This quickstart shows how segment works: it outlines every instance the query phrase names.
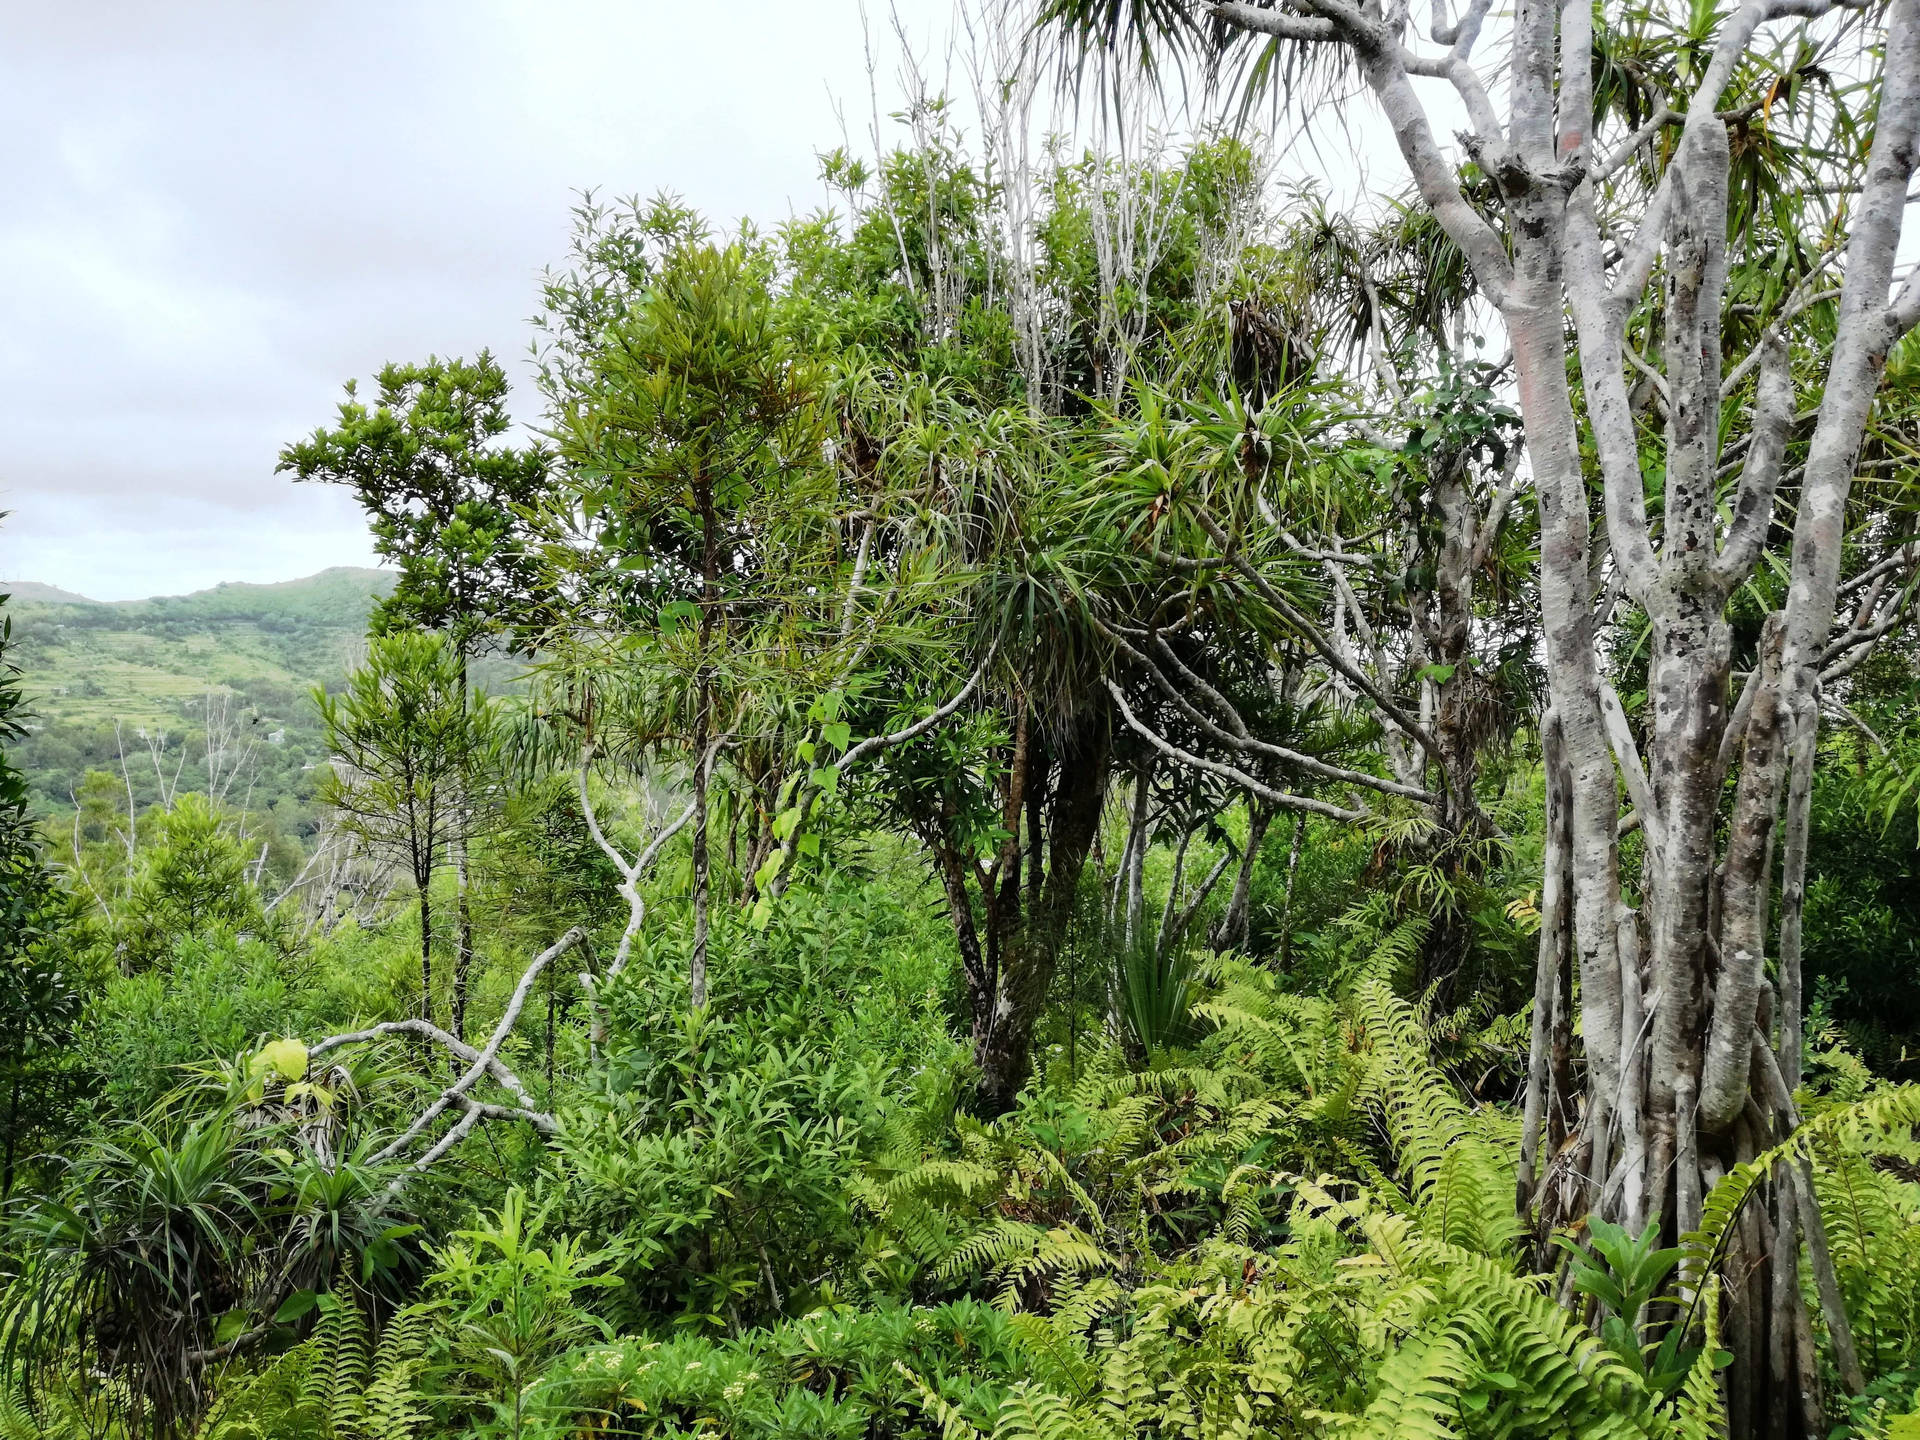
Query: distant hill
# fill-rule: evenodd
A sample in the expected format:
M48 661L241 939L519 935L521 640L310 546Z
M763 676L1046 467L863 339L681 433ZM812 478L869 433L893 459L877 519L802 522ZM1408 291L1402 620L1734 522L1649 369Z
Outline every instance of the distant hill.
M11 603L18 660L41 719L81 723L116 720L143 726L179 724L181 701L203 698L208 688L246 694L262 689L299 691L341 677L362 645L372 602L392 587L390 572L340 566L303 579L276 584L227 583L192 594L110 603L92 601L29 582L16 582Z
M342 567L281 584L231 583L186 595L105 604L29 581L6 582L15 646L36 728L17 754L44 805L63 810L88 769L119 770L123 747L137 754L127 767L144 804L180 768L179 789L192 789L203 764L207 704L241 717L255 744L255 802L300 801L320 748L310 695L313 685L337 685L363 650L368 610L394 583L390 571ZM168 737L158 758L148 748L162 731Z
M89 598L66 591L58 587L33 581L0 580L0 594L8 595L15 603L34 602L60 604L95 604Z

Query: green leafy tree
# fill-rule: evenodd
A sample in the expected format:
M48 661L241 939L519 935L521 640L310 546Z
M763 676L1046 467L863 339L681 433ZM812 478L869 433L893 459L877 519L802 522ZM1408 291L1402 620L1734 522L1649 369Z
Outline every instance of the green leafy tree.
M41 932L51 878L41 849L31 809L27 778L10 760L4 749L25 739L28 713L21 685L21 671L15 660L12 615L0 619L0 959L10 960L24 954ZM0 594L0 609L11 598Z
M164 958L178 940L221 932L240 933L259 928L264 918L261 899L249 876L250 859L227 819L206 796L187 793L158 820L157 831L140 854L132 880L121 939L122 966L130 972L149 967Z
M375 630L421 627L445 631L463 658L486 636L511 627L523 617L537 577L520 512L539 497L546 479L548 458L539 446L518 448L501 442L513 424L506 406L509 384L494 357L483 350L474 360L431 358L422 364L385 366L376 377L378 397L370 408L350 381L335 424L283 449L277 469L303 480L351 487L368 516L377 554L399 569L398 583L375 611Z
M11 1194L22 1142L45 1120L62 1065L64 1044L80 1009L81 995L57 945L62 920L70 916L43 855L29 801L27 779L5 752L25 736L26 713L19 668L13 659L12 616L0 620L0 1033L9 1037L0 1051L0 1083L5 1095L4 1132L0 1136L0 1202Z
M366 665L354 670L341 694L314 693L333 763L319 785L319 796L367 846L403 866L415 884L420 910L421 1018L433 1019L432 882L445 846L464 833L474 809L464 788L490 745L493 717L488 704L469 705L462 677L462 657L445 637L403 630L373 640ZM455 990L453 1025L457 1032L464 1023L464 996Z
M795 565L827 550L795 543L817 507L824 435L821 366L788 332L767 281L765 256L743 244L713 246L696 233L675 234L627 305L550 369L557 433L567 484L556 524L585 527L584 544L553 547L588 596L572 641L604 646L588 664L602 673L601 688L628 696L628 730L643 738L629 750L679 749L692 776L692 931L688 987L692 1009L706 1006L712 882L709 793L716 748L732 739L746 709L796 687L779 673L806 649L793 643L794 601L808 593Z
M350 381L335 424L283 449L277 469L298 479L349 486L368 515L377 554L399 569L398 583L372 614L374 633L422 626L446 634L459 660L462 696L468 684L467 661L490 638L523 636L531 628L539 571L527 541L524 515L546 486L548 457L539 445L516 447L502 442L513 423L507 409L508 382L499 364L484 350L472 361L457 358L383 367L376 378L378 397L371 408L358 398L356 382ZM453 987L455 1017L465 1012L473 943L463 822L452 835L458 931Z

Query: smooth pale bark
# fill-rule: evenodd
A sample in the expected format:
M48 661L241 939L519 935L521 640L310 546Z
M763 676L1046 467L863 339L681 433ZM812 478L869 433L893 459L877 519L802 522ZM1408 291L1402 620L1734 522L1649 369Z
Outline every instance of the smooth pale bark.
M1730 162L1723 98L1763 24L1827 13L1827 0L1751 0L1719 18L1672 156L1622 239L1602 229L1595 186L1679 118L1662 112L1610 158L1594 154L1592 8L1522 0L1513 12L1502 119L1470 61L1476 26L1437 36L1446 54L1416 58L1401 43L1403 12L1361 9L1341 0L1304 0L1303 12L1216 6L1216 17L1260 34L1347 44L1384 112L1422 198L1507 326L1540 519L1540 602L1551 709L1565 768L1564 842L1551 804L1547 878L1564 872L1567 893L1542 944L1535 1003L1566 1004L1571 986L1549 961L1570 953L1577 966L1587 1076L1581 1171L1610 1179L1598 1206L1659 1219L1666 1244L1699 1225L1704 1191L1792 1124L1790 1101L1766 1110L1757 1097L1755 1027L1773 1022L1764 981L1774 849L1785 857L1779 1047L1797 1075L1806 809L1822 669L1847 667L1880 626L1834 637L1847 504L1858 451L1889 348L1920 316L1920 283L1888 298L1920 131L1920 0L1893 0L1865 183L1851 208L1837 327L1824 366L1806 384L1820 404L1799 487L1784 613L1772 620L1758 672L1732 708L1728 603L1762 558L1798 397L1785 346L1823 343L1779 317L1754 354L1723 376ZM1725 1284L1734 1434L1785 1432L1804 1421L1804 1401L1785 1390L1806 1374L1793 1230L1805 1235L1844 1384L1859 1382L1810 1190L1800 1176L1737 1220ZM1605 709L1596 630L1596 573L1582 441L1599 464L1607 545L1619 584L1645 611L1650 627L1644 777L1631 728ZM1550 1134L1557 1041L1535 1018L1521 1187L1546 1225L1571 1220L1592 1193L1538 1184L1539 1146ZM1469 203L1409 78L1413 73L1449 80L1467 111L1466 149L1490 183L1492 204ZM1618 793L1622 773L1652 847L1640 916L1620 907ZM1629 371L1661 392L1666 421L1657 548ZM1754 387L1731 515L1721 520L1723 406L1752 377ZM1659 272L1663 375L1627 349L1624 329ZM1567 314L1576 328L1584 430L1568 383ZM1738 763L1730 814L1724 785ZM1775 836L1784 793L1786 835Z
M1646 1033L1651 1020L1643 973L1638 914L1624 904L1620 906L1617 939L1621 970L1622 1008L1622 1033L1627 1039L1619 1093L1615 1103L1622 1150L1614 1178L1610 1179L1599 1208L1617 1206L1627 1228L1637 1236L1646 1225L1648 1194L1648 1138L1645 1125Z
M596 751L590 741L584 748L577 774L578 799L591 837L621 876L617 891L629 906L628 920L604 976L597 977L585 972L580 978L591 1003L590 1043L596 1050L607 1039L605 1015L598 992L600 984L614 979L625 970L635 941L643 927L648 908L638 885L666 844L692 820L701 803L697 794L675 819L661 828L631 862L602 830L588 784Z
M1542 761L1546 779L1544 834L1544 866L1539 906L1540 918L1527 1082L1523 1110L1516 1201L1521 1217L1530 1217L1539 1177L1539 1153L1546 1113L1562 1099L1553 1093L1552 1051L1555 1014L1560 1004L1559 981L1570 931L1566 891L1570 844L1570 814L1557 716L1550 709L1541 721Z
M1914 321L1901 305L1889 306L1888 296L1910 181L1916 165L1916 131L1920 129L1920 30L1913 0L1895 0L1888 10L1885 68L1874 140L1847 255L1837 336L1803 478L1794 532L1790 588L1786 608L1785 670L1800 702L1811 690L1835 614L1847 500L1867 417L1890 347Z
M1749 1097L1750 1045L1764 973L1774 809L1784 748L1786 723L1778 682L1779 627L1771 626L1763 644L1763 683L1748 725L1723 874L1718 974L1702 1063L1699 1124L1711 1134L1726 1130Z
M1784 829L1779 946L1780 997L1781 1003L1776 1051L1785 1087L1791 1092L1801 1081L1803 1035L1803 929L1810 822L1812 777L1818 734L1817 709L1808 705L1795 720L1795 733L1790 752L1790 775Z
M1618 891L1617 795L1613 764L1602 717L1588 566L1590 534L1573 409L1567 385L1557 257L1526 256L1541 274L1527 278L1543 292L1539 303L1509 319L1540 513L1541 591L1551 703L1560 720L1569 771L1571 918L1591 1081L1586 1137L1602 1167L1609 1144L1609 1113L1619 1084L1621 1007L1616 930Z

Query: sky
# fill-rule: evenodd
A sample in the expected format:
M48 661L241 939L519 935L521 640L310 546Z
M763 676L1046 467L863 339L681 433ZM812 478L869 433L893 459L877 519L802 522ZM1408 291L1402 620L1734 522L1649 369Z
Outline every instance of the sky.
M360 514L347 493L274 475L278 448L330 419L342 382L396 360L493 348L520 381L540 270L563 257L576 191L676 192L715 218L775 221L825 204L815 156L842 138L835 100L858 136L872 113L858 0L739 0L724 7L665 0L352 0L315 6L272 0L65 0L55 5L7 5L0 30L0 470L0 572L108 600L188 591L226 580L272 581L372 560ZM902 0L909 30L945 29L948 0Z
M524 361L540 270L563 257L576 192L590 186L612 195L673 191L724 225L747 215L767 224L826 204L815 157L847 135L864 145L873 108L860 0L338 0L324 6L271 0L67 0L5 7L0 33L0 511L0 578L45 582L101 600L190 592L222 581L275 581L373 560L360 514L347 493L274 474L279 447L330 420L343 382L390 361L494 349L522 385L516 410L534 416ZM894 13L938 69L953 0L897 0ZM875 25L882 112L898 103L897 45ZM1393 153L1383 133L1361 148Z

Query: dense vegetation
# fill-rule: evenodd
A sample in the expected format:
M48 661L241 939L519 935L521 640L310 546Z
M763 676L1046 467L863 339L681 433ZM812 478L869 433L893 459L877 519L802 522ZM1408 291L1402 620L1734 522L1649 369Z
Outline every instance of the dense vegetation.
M394 583L283 612L201 596L125 612L34 603L0 661L0 1194L0 1437L810 1436L1901 1436L1920 1427L1920 1093L1903 1082L1920 1038L1920 674L1913 342L1893 340L1844 521L1842 607L1801 709L1787 688L1800 523L1824 454L1811 404L1768 429L1768 405L1821 384L1846 329L1801 231L1846 235L1845 184L1795 184L1795 161L1858 176L1873 132L1859 95L1787 103L1848 67L1791 43L1740 60L1729 103L1783 114L1718 250L1729 372L1708 548L1753 554L1705 628L1724 664L1696 685L1713 743L1679 752L1671 595L1602 554L1582 658L1607 719L1605 876L1594 872L1562 615L1565 560L1527 360L1479 338L1501 307L1429 193L1359 224L1310 193L1274 199L1262 147L1237 131L1164 142L1134 114L1087 150L1028 151L1035 62L987 34L984 134L963 136L944 100L917 96L893 152L824 159L841 211L723 235L671 199L580 206L571 253L543 282L535 352L546 425L535 443L508 433L505 373L489 354L390 366L281 459L295 480L352 487ZM270 756L225 713L138 767L65 726L29 732L37 682L133 631L190 648L231 617L249 626L221 701L286 731ZM1693 929L1712 984L1691 1025L1709 1040L1753 959L1732 1119L1664 1127L1644 1070L1671 955L1688 752L1712 761L1703 845L1716 881ZM1691 352L1666 342L1700 280L1676 260L1668 289L1633 313L1638 384L1622 417L1658 498L1685 494ZM1609 35L1616 126L1692 93L1705 36L1643 18ZM1142 103L1131 42L1234 46L1230 29L1153 34L1155 7L1059 4L1041 42L1112 64L1113 106ZM1602 488L1602 380L1567 359L1587 427L1580 458ZM1609 1071L1598 997L1624 973L1633 1044ZM1586 907L1597 878L1616 959L1597 967ZM1330 36L1278 29L1269 75ZM34 806L29 782L75 771L65 810ZM87 718L158 725L128 693Z
M297 582L268 586L233 584L190 595L112 604L89 602L40 587L15 587L15 661L34 700L32 716L10 758L28 779L36 811L56 820L49 832L70 831L76 810L98 812L109 801L124 813L130 788L137 810L164 803L170 794L213 793L251 816L250 828L294 843L274 862L278 873L317 830L311 768L327 757L308 692L315 684L336 690L365 646L366 619L390 579L377 571L340 568ZM95 817L83 838L103 840ZM66 832L60 850L70 858L72 835Z

